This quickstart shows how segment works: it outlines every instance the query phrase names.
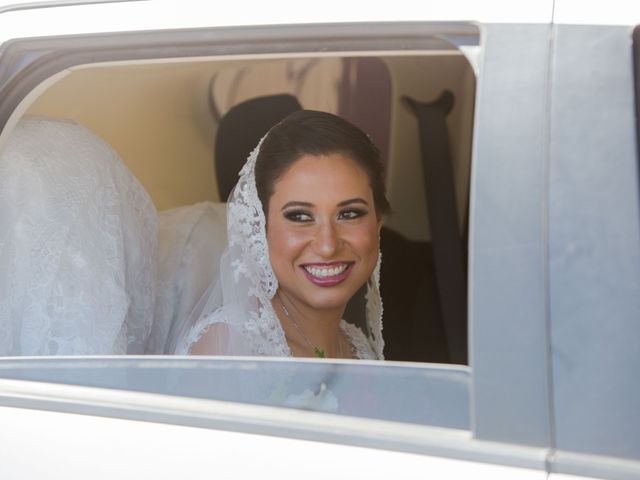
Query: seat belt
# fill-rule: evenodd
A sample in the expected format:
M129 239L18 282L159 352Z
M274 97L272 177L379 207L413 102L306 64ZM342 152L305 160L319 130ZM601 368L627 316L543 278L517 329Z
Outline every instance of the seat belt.
M420 102L404 95L401 99L417 118L418 122L424 182L438 288L448 347L451 359L454 363L467 364L468 360L467 343L467 288L463 249L463 241L459 227L449 139L446 118L453 108L454 95L446 89L434 102Z

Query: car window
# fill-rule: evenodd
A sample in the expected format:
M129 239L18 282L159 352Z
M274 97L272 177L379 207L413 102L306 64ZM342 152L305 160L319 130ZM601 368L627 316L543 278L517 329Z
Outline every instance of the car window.
M225 128L225 114L232 106L258 98L272 97L274 105L292 98L304 107L338 113L357 124L379 144L387 170L388 193L394 210L383 227L381 285L386 318L394 320L385 323L386 359L466 364L466 237L475 75L465 57L456 50L425 56L340 57L167 63L118 65L80 68L54 83L33 102L26 114L73 119L109 142L148 191L160 211L161 247L167 269L160 268L166 283L179 280L175 264L195 247L200 258L187 264L180 275L195 279L175 297L178 286L160 297L181 304L170 315L186 316L207 284L198 280L213 276L219 251L207 253L204 235L212 235L202 224L206 219L222 238L209 242L213 250L224 241L225 220L219 209L206 211L187 242L175 238L178 223L198 201L221 202L230 192L250 144L258 142L247 131L235 132ZM445 136L427 137L425 146L421 146L421 127L430 133L431 125L420 126L419 117L401 100L405 97L435 101L445 92L451 92L453 110L439 114ZM444 180L424 174L425 162L441 159L451 172L451 191L437 189ZM436 203L453 221L433 224L428 207ZM261 111L245 108L248 121ZM438 81L427 82L435 68L439 69ZM363 320L352 317L353 307L345 315L356 324ZM176 109L184 110L189 119L186 123ZM147 117L152 110L158 113L151 122ZM203 264L210 264L212 271L202 271ZM453 282L446 273L454 270ZM453 254L453 266L446 263Z
M144 186L160 213L160 248L168 274L158 273L162 287L158 300L153 353L163 353L173 320L187 316L208 284L224 238L224 172L218 167L232 163L218 158L215 143L221 121L230 107L253 98L283 94L296 97L304 107L330 111L347 117L369 133L380 146L387 169L389 195L395 211L383 233L383 269L381 281L385 312L385 355L388 360L418 361L438 364L318 365L307 362L189 361L174 370L158 370L151 358L143 369L138 361L122 364L94 362L59 363L51 359L15 370L7 363L3 373L20 372L18 378L158 392L325 411L341 410L344 414L463 429L469 429L469 370L466 366L445 368L442 363L466 364L466 307L459 312L455 329L447 323L438 288L437 254L432 243L433 229L453 228L461 282L448 290L456 302L466 300L466 247L471 148L476 81L473 67L452 41L426 36L423 44L432 53L415 55L369 52L365 55L281 56L246 55L228 59L215 50L199 56L185 46L184 58L153 58L155 52L167 52L162 39L157 50L141 51L126 38L118 52L103 48L105 43L93 38L83 47L111 61L86 64L87 52L59 38L60 53L39 56L32 53L52 48L52 41L14 42L1 58L34 62L31 70L18 71L1 86L7 94L0 110L7 123L3 140L21 116L71 120L89 129L113 148L126 166ZM440 199L425 192L424 155L432 150L430 140L422 137L420 118L406 97L415 102L452 102L439 113L436 125L444 130L436 146L449 170L453 186ZM447 198L451 219L448 226L430 224L429 201L437 202ZM200 219L188 238L175 237L174 220L188 210L184 216ZM473 28L455 40L471 45L474 40ZM345 319L357 325L364 321L348 311ZM250 375L245 382L236 383L240 371ZM39 71L42 78L29 79L28 72ZM151 370L160 374L152 381L145 381ZM210 367L222 377L209 379ZM305 370L309 370L308 381L301 381ZM40 87L28 90L29 81ZM131 59L140 55L145 61Z
M76 65L62 77L49 76L46 88L26 93L27 99L20 104L24 114L74 120L89 129L112 146L150 195L161 214L161 231L167 210L188 207L203 201L220 202L223 174L221 167L231 163L226 159L217 159L212 148L217 139L219 122L233 105L251 98L283 92L298 98L304 107L335 112L359 124L380 146L387 168L389 196L395 208L383 231L382 250L388 261L383 262L382 285L386 315L397 320L386 322L386 358L393 360L430 361L440 363L466 363L466 235L475 75L464 55L452 45L430 39L437 54L412 56L383 55L360 57L339 56L262 59L258 57L237 60L193 58L187 61L126 62ZM425 153L435 149L431 145L421 146L420 120L403 97L434 103L444 93L451 95L452 111L442 113L439 121L445 129L440 148L454 185L440 197L424 184L429 176L424 174ZM454 240L434 244L432 237L433 222L427 206L434 203L451 205L448 224L434 226L436 230L452 230ZM212 272L197 271L189 295L174 315L187 315L206 285L200 280ZM439 259L454 251L458 280L450 287L443 272L453 267L439 266ZM6 57L24 55L30 49L40 50L40 45L28 42L12 45ZM174 244L169 240L175 258L193 248L193 243ZM41 58L37 65L55 67L61 56L56 55L49 62ZM224 218L216 218L212 227L223 236ZM440 72L437 81L426 82L436 68ZM345 316L356 324L363 320L351 317L349 308ZM175 290L160 298L167 302ZM458 312L452 315L450 305L456 305ZM3 87L11 93L11 81ZM12 104L7 94L5 107ZM235 179L232 167L227 175ZM13 85L19 90L26 82Z

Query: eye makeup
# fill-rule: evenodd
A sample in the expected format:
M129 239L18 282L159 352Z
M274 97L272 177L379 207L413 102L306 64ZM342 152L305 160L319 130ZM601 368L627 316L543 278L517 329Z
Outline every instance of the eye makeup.
M283 215L287 220L298 223L306 223L312 221L313 219L312 215L308 211L304 210L294 209L290 209L292 210L287 210L283 211Z

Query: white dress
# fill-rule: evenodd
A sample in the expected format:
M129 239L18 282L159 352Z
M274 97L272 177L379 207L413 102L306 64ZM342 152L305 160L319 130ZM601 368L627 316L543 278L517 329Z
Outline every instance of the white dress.
M142 353L153 322L155 291L155 259L157 236L157 216L151 199L111 147L87 129L73 122L36 117L19 121L0 154L0 356L27 355L58 355Z

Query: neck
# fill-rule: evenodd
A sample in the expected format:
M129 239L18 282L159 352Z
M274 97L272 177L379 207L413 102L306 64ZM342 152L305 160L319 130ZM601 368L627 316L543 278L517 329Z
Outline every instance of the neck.
M340 329L340 322L345 309L313 309L293 301L283 291L279 290L272 300L272 305L279 319L289 345L294 356L303 356L316 357L320 351L327 357L345 356L346 344ZM315 348L319 349L314 353Z

